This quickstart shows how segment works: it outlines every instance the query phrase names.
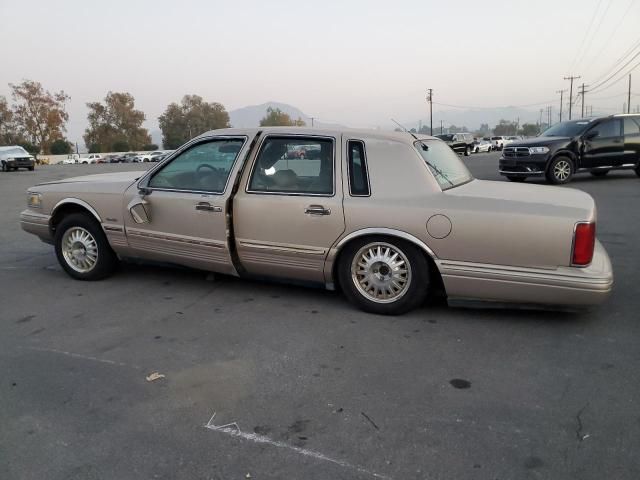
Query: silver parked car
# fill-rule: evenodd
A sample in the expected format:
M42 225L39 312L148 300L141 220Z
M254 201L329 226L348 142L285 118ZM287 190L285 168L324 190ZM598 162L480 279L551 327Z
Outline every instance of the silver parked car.
M441 139L391 132L274 127L254 129L225 129L208 132L190 141L148 172L126 172L85 176L36 185L28 190L28 207L21 215L22 228L55 245L56 254L64 270L75 279L94 280L110 276L120 257L152 259L231 275L280 278L319 283L331 289L339 287L350 300L369 313L399 314L420 306L429 291L439 285L449 298L559 305L589 305L602 303L612 288L613 278L609 256L595 237L596 209L592 198L579 190L475 180L460 159ZM304 151L304 156L289 153Z

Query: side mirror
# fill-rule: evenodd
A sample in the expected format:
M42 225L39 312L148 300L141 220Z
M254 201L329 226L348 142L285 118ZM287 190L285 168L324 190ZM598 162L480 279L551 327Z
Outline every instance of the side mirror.
M134 197L127 207L135 223L140 224L145 224L150 223L151 219L150 208L149 202L148 202L142 197Z
M599 132L596 130L594 130L589 132L585 135L585 139L587 140L591 140L595 138L599 135Z

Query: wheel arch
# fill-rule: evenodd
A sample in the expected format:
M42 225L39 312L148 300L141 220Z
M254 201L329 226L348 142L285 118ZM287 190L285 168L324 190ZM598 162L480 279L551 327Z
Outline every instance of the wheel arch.
M62 219L67 215L74 213L87 213L97 220L100 223L102 223L101 217L95 209L91 205L84 201L76 198L65 198L57 203L52 210L51 218L49 222L49 226L52 236L55 235L55 229Z
M545 170L546 172L550 165L558 156L565 156L569 158L572 162L575 170L577 170L579 167L577 163L577 158L574 152L570 150L565 149L561 149L553 153L550 157L545 166Z
M328 273L327 284L331 289L338 288L339 284L337 270L340 262L341 256L348 244L366 237L379 236L391 237L406 241L419 248L427 260L432 276L431 290L440 291L446 295L444 284L441 273L436 262L438 258L431 248L424 242L413 235L401 230L386 228L365 228L351 233L339 240L332 248L330 252L325 271Z

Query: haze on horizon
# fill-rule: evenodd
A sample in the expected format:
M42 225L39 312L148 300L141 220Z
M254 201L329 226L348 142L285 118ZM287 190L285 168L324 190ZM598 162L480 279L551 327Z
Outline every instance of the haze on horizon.
M390 117L405 120L428 119L426 88L434 88L434 102L450 105L488 107L537 104L558 105L556 90L570 86L562 78L572 73L588 84L610 71L618 57L638 41L637 24L640 19L640 0L495 1L421 2L411 0L302 2L289 0L231 2L209 1L121 1L100 2L25 0L19 2L0 0L0 59L0 95L10 96L8 84L26 79L39 80L48 91L63 90L70 95L68 140L81 142L86 123L86 102L101 101L108 91L129 91L135 98L137 108L145 111L149 131L157 130L157 118L170 102L178 101L186 94L198 94L208 101L220 102L229 110L270 101L286 102L325 122L364 127L388 126ZM626 82L621 82L588 101L602 111L619 111L626 98ZM434 111L452 108L435 104Z

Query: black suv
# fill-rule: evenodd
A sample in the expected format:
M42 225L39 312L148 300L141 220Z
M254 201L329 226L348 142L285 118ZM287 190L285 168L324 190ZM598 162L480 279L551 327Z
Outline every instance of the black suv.
M458 133L454 134L446 134L434 135L438 138L444 141L457 153L462 153L466 156L470 155L474 148L474 139L471 133Z
M556 124L537 137L512 143L504 147L499 163L499 173L512 181L522 181L531 176L545 176L548 182L555 184L568 183L576 172L589 172L595 176L604 176L610 171L616 169L633 169L640 177L640 114L619 114L605 117L567 121Z

